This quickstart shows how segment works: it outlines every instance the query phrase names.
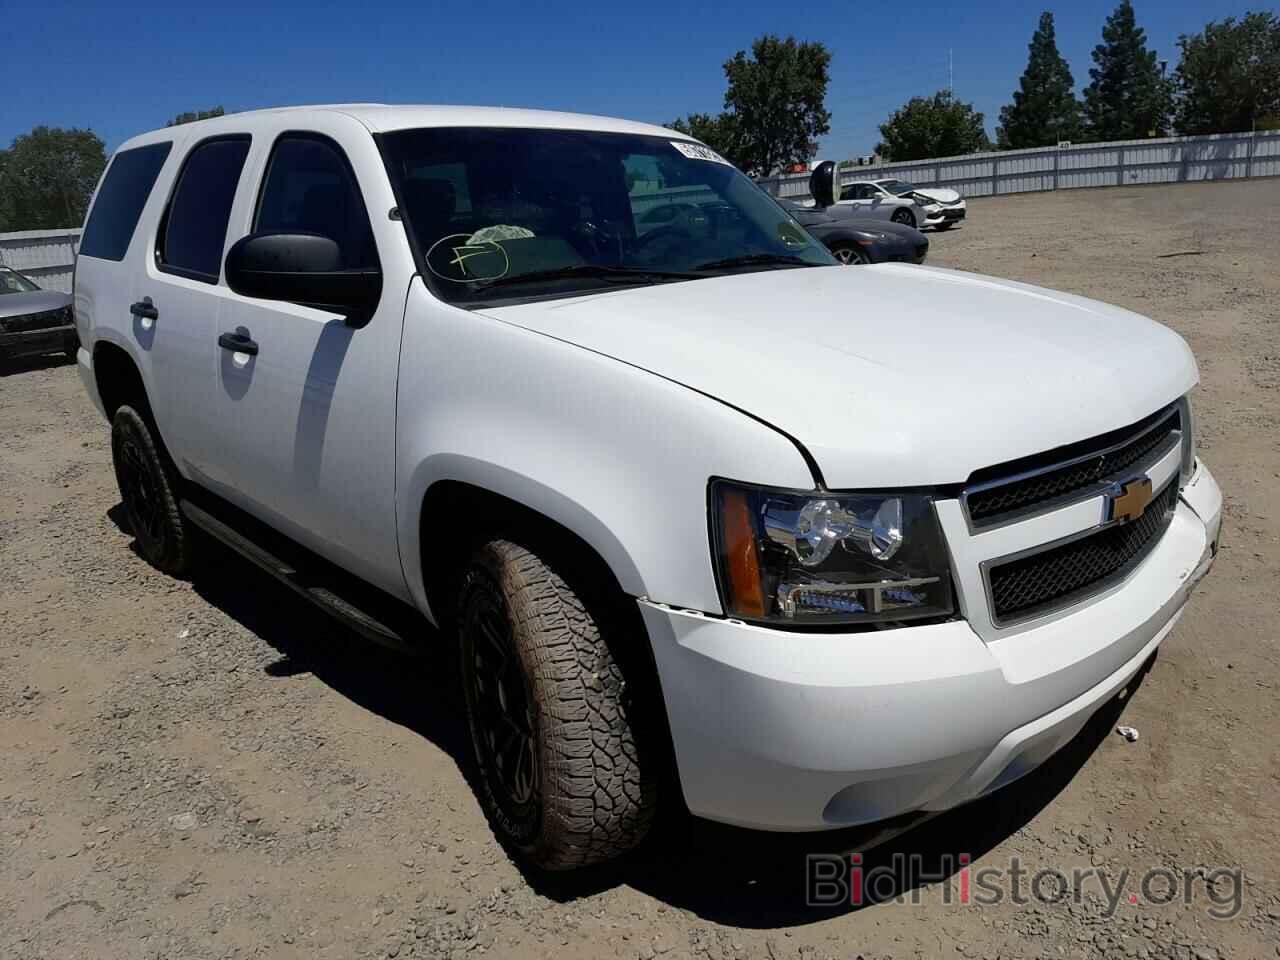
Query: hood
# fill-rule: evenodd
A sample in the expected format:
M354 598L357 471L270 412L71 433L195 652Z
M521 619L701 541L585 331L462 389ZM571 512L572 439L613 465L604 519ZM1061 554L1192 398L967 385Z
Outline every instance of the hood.
M938 268L886 264L860 267L785 269L628 289L582 297L483 309L485 314L616 358L739 407L796 438L812 455L831 489L960 483L979 468L1077 441L1133 423L1187 392L1199 378L1194 359L1181 337L1159 324L1123 309L1036 287Z
M913 192L939 202L944 203L953 203L961 199L961 195L955 189L930 187L924 188L916 187Z
M0 318L18 317L57 309L68 306L73 302L69 295L54 291L38 290L29 292L4 294L0 295Z

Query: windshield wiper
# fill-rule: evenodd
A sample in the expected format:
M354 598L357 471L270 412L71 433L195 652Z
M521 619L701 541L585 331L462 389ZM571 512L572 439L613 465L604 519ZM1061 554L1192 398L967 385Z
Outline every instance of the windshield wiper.
M705 263L698 265L695 269L701 271L727 269L741 266L762 265L772 264L794 266L817 266L799 256L770 253L755 253L730 257Z
M568 279L581 277L602 279L608 281L637 282L647 279L666 281L697 279L704 278L705 274L692 272L583 263L498 277L491 280L479 280L474 282L482 289L500 285Z

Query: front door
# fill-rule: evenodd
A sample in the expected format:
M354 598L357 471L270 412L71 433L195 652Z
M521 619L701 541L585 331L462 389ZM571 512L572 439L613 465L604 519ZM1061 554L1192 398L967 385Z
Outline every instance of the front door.
M224 465L229 480L217 491L301 543L381 588L405 595L396 540L394 488L396 379L405 290L384 275L381 301L372 318L358 329L333 312L292 303L260 300L232 294L220 305L216 336L209 345L216 355L218 410L212 429L227 434L231 456ZM267 159L248 232L276 231L325 235L339 243L345 268L378 267L379 254L366 203L346 151L336 138L318 133L287 131L276 137ZM371 138L358 146L376 157Z

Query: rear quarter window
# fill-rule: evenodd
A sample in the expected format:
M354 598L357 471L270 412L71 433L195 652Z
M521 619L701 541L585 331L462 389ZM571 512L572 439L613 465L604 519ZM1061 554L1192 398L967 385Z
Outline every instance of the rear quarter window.
M87 222L79 251L79 255L117 261L124 259L143 208L172 146L169 141L121 151L115 155L100 188Z

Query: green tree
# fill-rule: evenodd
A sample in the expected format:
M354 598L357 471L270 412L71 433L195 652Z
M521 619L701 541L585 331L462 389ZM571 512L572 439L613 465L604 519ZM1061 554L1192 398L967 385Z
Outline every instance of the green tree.
M0 150L0 233L16 229L12 226L13 208L13 192L9 187L7 176L8 151Z
M830 113L825 108L831 55L823 44L765 35L754 40L750 53L739 51L723 65L728 84L724 99L725 110L718 115L694 114L672 122L667 126L706 142L750 176L769 176L788 164L810 161L817 154L817 139L829 132Z
M956 100L950 91L942 90L930 97L915 97L897 111L879 128L883 139L875 150L884 159L901 161L967 154L989 149L991 144L984 127L984 116L969 104Z
M1280 125L1280 19L1271 12L1249 12L1239 22L1233 17L1207 23L1201 33L1179 37L1181 60L1174 74L1177 93L1176 118L1178 131L1188 135L1270 128Z
M50 229L76 227L83 222L90 196L106 164L106 156L103 143L92 131L85 129L63 129L40 126L14 140L3 165L0 195L8 197L7 228L13 230Z
M667 124L668 127L701 141L709 146L738 166L742 166L738 145L738 136L736 120L733 114L725 112L718 115L695 113Z
M1053 14L1047 11L1041 14L1039 24L1030 41L1028 63L1020 81L1020 88L1013 93L1013 102L1001 109L997 138L1001 148L1014 149L1054 145L1061 141L1078 139L1081 129L1081 106L1074 93L1074 79L1067 63L1057 48Z
M166 126L170 127L201 120L217 117L225 115L225 109L220 105L207 110L190 111L179 114L167 122Z
M1145 31L1137 26L1131 0L1122 0L1103 26L1102 42L1091 52L1095 67L1090 69L1091 83L1084 89L1084 110L1088 135L1096 141L1138 139L1167 135L1172 104L1172 84L1164 77L1155 52L1147 48Z
M792 36L783 40L767 34L753 41L750 58L743 50L723 65L728 82L724 105L733 116L737 135L738 164L748 175L769 176L785 165L810 161L818 151L817 138L829 132L830 113L825 108L831 54L821 42L797 42Z

